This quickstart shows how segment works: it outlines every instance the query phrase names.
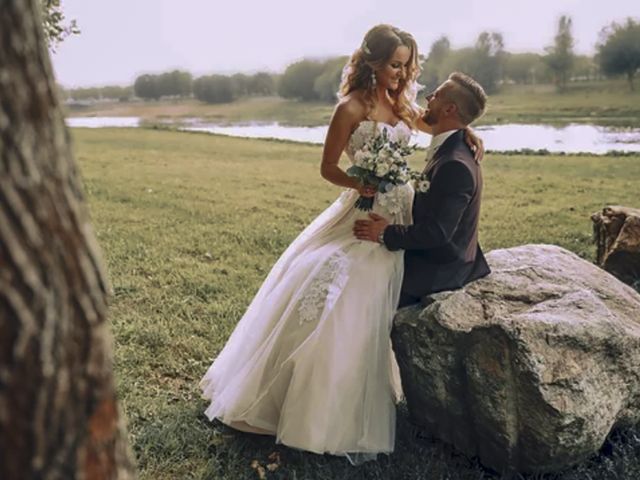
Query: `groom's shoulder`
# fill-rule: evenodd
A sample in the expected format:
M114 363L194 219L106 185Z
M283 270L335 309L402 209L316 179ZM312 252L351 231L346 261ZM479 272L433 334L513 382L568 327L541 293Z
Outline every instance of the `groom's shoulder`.
M448 161L458 162L462 164L473 173L480 167L475 159L474 153L466 142L463 133L459 133L451 144L446 156Z
M452 136L453 141L451 147L452 153L455 157L466 160L474 160L474 156L473 152L465 140L464 131L460 129L457 133Z
M474 154L466 142L462 133L457 133L451 138L447 142L441 149L441 154L445 162L455 161L463 163L468 166L476 165Z
M476 179L478 174L478 165L473 155L468 147L463 142L463 146L455 146L448 151L438 163L434 175L434 180L443 181L449 184L454 178L459 183L467 184L471 185L476 183Z

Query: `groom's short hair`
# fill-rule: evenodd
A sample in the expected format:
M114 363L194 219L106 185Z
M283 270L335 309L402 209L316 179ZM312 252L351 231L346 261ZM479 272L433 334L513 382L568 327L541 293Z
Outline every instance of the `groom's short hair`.
M453 83L453 89L450 94L458 108L458 112L460 119L464 124L469 125L483 114L486 108L487 96L482 87L478 82L471 77L460 72L454 72L447 78Z

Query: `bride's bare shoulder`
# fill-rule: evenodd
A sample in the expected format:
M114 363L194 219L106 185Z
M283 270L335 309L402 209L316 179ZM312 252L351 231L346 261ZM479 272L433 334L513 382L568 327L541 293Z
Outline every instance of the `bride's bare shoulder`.
M335 109L334 116L342 117L351 123L355 124L359 123L367 117L368 109L360 91L354 91L341 98L337 104Z

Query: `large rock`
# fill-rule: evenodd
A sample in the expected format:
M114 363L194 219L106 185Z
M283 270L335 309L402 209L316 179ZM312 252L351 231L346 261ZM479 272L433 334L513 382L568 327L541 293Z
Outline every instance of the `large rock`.
M487 257L492 269L490 275L457 291L439 293L426 298L427 306L406 307L398 312L392 334L410 414L414 422L469 455L478 455L484 464L499 471L543 472L556 470L581 460L599 449L612 427L639 422L640 416L640 295L605 271L562 248L548 245L527 245L515 248L491 251Z
M602 267L626 283L633 285L640 285L640 210L621 206L608 206L600 213L594 213L591 217L593 224L594 239L597 246L597 263Z

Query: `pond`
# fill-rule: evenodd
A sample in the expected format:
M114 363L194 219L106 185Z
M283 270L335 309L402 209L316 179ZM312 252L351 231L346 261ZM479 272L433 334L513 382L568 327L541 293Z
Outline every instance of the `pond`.
M482 137L488 150L499 151L515 151L524 149L539 150L545 149L551 152L579 153L584 152L603 154L611 151L640 152L640 128L607 127L594 125L572 124L565 126L556 126L536 124L503 124L476 127L477 131ZM180 124L179 129L189 131L198 131L238 137L257 138L268 138L322 144L326 134L327 126L311 127L287 126L276 123L256 123L237 125L224 125L203 122L199 119L186 119ZM67 119L67 124L71 127L99 128L104 127L138 127L142 123L138 117L72 117ZM421 146L428 146L431 137L421 133L414 137L414 142Z

